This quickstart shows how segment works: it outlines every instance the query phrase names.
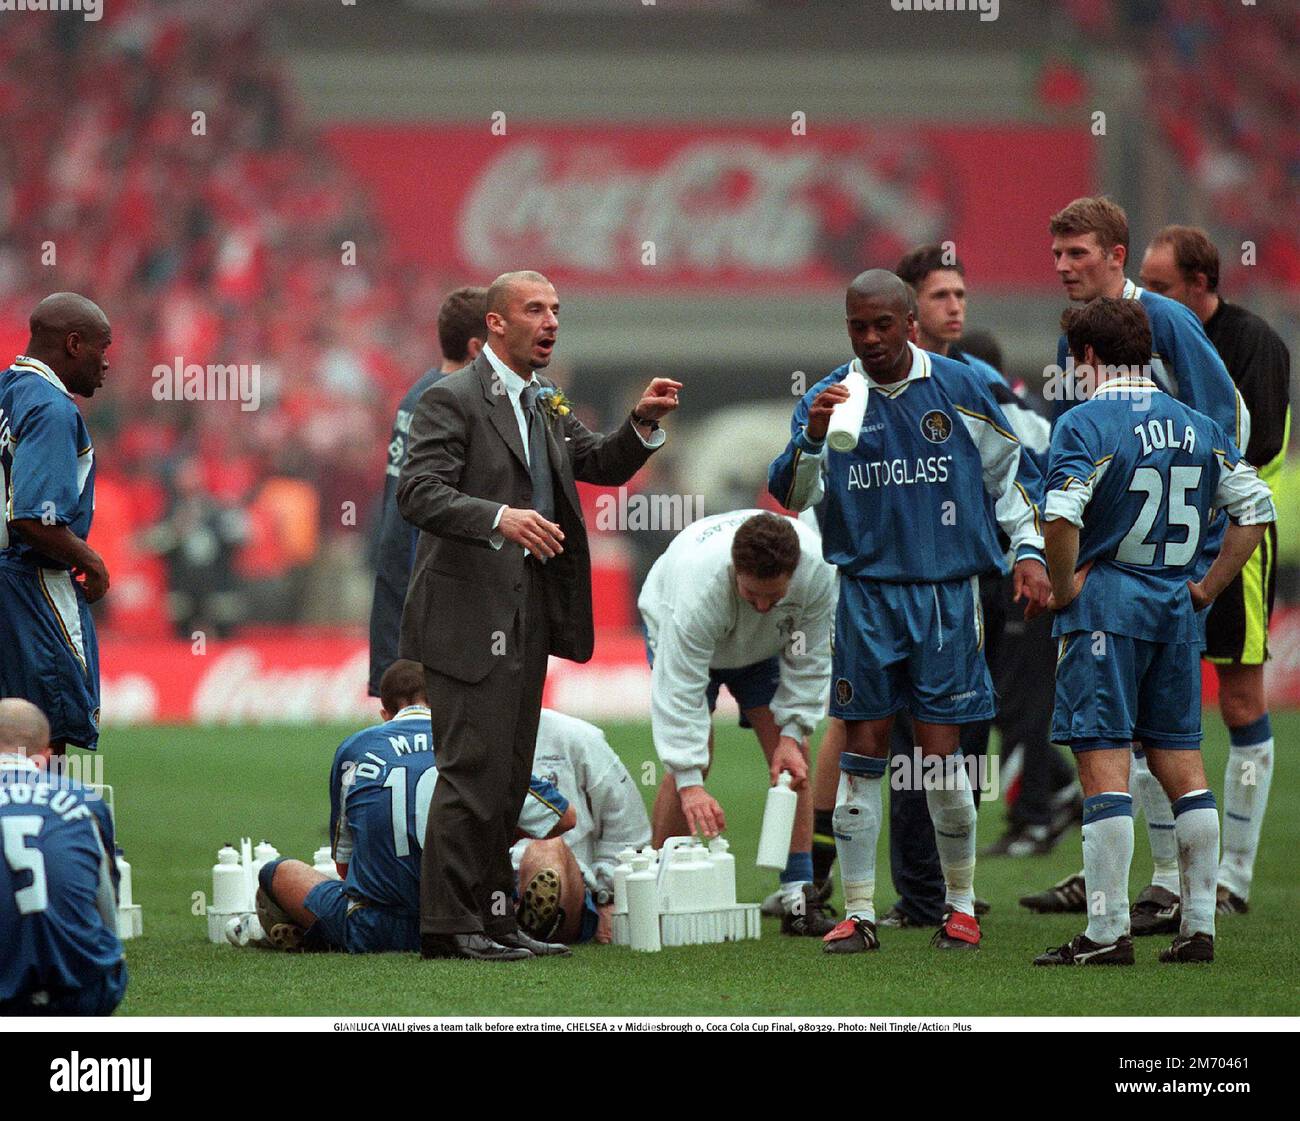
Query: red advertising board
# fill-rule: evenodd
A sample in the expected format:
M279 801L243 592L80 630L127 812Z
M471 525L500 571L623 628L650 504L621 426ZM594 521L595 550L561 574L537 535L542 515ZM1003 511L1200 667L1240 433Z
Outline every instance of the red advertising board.
M559 286L607 292L701 290L736 295L798 289L837 290L863 267L893 265L905 250L924 242L950 241L981 289L1060 289L1051 266L1047 225L1049 214L1096 187L1094 138L1077 127L1004 125L890 127L808 122L806 135L792 135L793 125L543 126L510 120L498 136L488 121L475 126L340 124L327 129L327 142L358 179L369 187L382 220L405 259L480 282L514 267L542 268Z
M102 708L105 727L129 724L177 723L182 724L303 723L378 720L378 701L367 697L368 653L365 636L348 632L295 631L221 642L213 641L199 654L189 643L173 640L115 640L107 634L101 644ZM640 634L606 631L598 635L596 657L586 666L552 658L545 696L547 706L593 720L646 719L649 713L649 672ZM1276 708L1300 708L1300 608L1285 608L1275 614L1270 640L1273 656L1266 673L1271 704ZM1205 704L1213 704L1216 694L1213 673L1203 674ZM726 712L729 702L725 692L720 707Z

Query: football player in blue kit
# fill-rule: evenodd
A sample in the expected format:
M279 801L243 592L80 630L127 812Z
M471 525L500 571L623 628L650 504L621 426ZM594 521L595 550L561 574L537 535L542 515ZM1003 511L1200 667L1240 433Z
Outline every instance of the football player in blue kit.
M1234 579L1275 517L1270 493L1222 425L1160 390L1150 375L1153 333L1140 301L1102 296L1063 317L1071 355L1096 386L1090 399L1067 412L1056 424L1050 449L1045 507L1045 536L1059 646L1052 738L1074 751L1084 792L1084 876L1089 919L1086 932L1035 959L1035 965L1133 964L1127 881L1133 852L1133 800L1129 792L1131 744L1142 746L1154 776L1172 802L1182 908L1180 932L1159 958L1164 962L1213 961L1219 828L1215 798L1207 786L1201 753L1200 636L1197 615ZM1213 565L1198 581L1198 563L1216 510L1225 511L1229 522Z
M823 554L841 573L835 628L830 715L846 722L847 741L833 822L845 893L846 919L825 937L827 953L861 952L878 948L874 903L875 853L881 822L881 790L894 714L908 706L923 756L943 758L943 781L926 791L945 883L945 915L933 943L942 948L976 948L981 934L973 909L976 816L969 775L957 753L960 725L993 717L994 695L983 651L978 575L1006 570L996 531L1001 527L1012 542L1016 598L1041 608L1050 596L1035 505L1042 478L1014 435L985 378L965 364L922 351L907 340L912 321L906 285L887 270L869 270L853 280L846 297L847 325L855 357L814 386L795 407L790 444L769 470L769 490L787 509L804 510L822 500ZM849 395L842 382L852 369L868 381L868 404L857 446L850 453L827 452L825 442L831 411Z
M62 757L68 744L94 749L98 740L100 682L95 628L88 606L106 593L110 579L100 555L86 543L94 510L95 456L87 426L72 396L90 397L103 385L109 365L105 353L111 342L110 324L103 311L86 297L64 292L45 297L31 313L28 350L0 375L0 499L5 504L0 530L0 697L21 697L34 703L51 723L52 755Z
M38 708L24 699L8 698L0 701L0 1016L33 1015L109 1015L120 1003L127 985L127 971L117 931L118 878L112 821L105 801L64 775L51 774L50 725Z
M382 724L355 733L339 746L330 771L331 849L342 880L333 880L300 860L282 859L270 862L259 871L258 914L266 939L274 948L340 950L352 953L420 950L418 913L420 861L431 800L438 775L421 665L401 658L390 665L380 681ZM521 835L539 838L556 836L573 826L577 814L552 784L534 776L518 821ZM500 906L514 908L514 899L503 899Z
M1077 198L1049 219L1054 268L1070 301L1080 306L1098 297L1132 300L1141 304L1150 325L1152 348L1148 375L1162 390L1219 423L1238 448L1248 448L1252 426L1248 408L1196 313L1178 301L1135 284L1125 276L1129 245L1129 223L1124 209L1107 197ZM1139 750L1132 767L1131 790L1147 821L1154 868L1153 880L1132 904L1132 933L1137 936L1177 929L1177 860L1172 806ZM1055 402L1057 420L1088 395L1090 375L1080 380L1064 333L1058 341L1056 374L1045 385L1045 395ZM1037 912L1084 911L1086 904L1080 872L1044 891L1022 897L1021 904ZM1205 535L1194 578L1207 572L1224 532L1227 520L1218 516Z

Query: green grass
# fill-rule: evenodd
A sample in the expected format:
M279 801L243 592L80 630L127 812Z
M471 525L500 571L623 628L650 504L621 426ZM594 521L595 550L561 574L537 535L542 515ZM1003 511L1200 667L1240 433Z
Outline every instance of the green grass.
M326 774L334 748L349 728L148 729L110 731L104 738L105 780L115 785L119 838L133 867L135 899L144 905L145 936L126 945L131 979L122 1015L855 1015L1293 1015L1298 1012L1292 856L1300 845L1300 778L1287 749L1300 738L1300 713L1274 716L1280 750L1250 915L1221 922L1215 962L1211 967L1161 967L1154 958L1167 939L1139 939L1137 967L1117 970L1042 970L1028 964L1036 951L1065 940L1080 928L1079 916L1034 917L1015 905L1019 894L1044 887L1080 865L1077 831L1046 858L981 861L977 874L978 893L992 902L982 953L946 955L929 948L929 931L885 931L883 949L876 955L838 959L824 956L818 942L780 937L775 920L765 920L762 940L734 945L682 947L647 956L619 947L578 947L572 959L494 966L418 960L414 955L280 955L209 944L204 920L191 914L191 893L210 890L210 868L220 843L242 834L269 838L284 854L308 859L327 834ZM742 900L757 900L771 888L771 876L753 867L766 776L753 735L719 721L716 766L709 786L727 808ZM643 760L652 757L648 725L609 726L609 739L639 777ZM1217 715L1206 714L1208 771L1219 788L1227 739ZM1151 870L1144 827L1140 823L1132 888L1139 890ZM981 813L980 836L989 841L1001 826L1002 806L993 802ZM878 908L893 900L883 837Z

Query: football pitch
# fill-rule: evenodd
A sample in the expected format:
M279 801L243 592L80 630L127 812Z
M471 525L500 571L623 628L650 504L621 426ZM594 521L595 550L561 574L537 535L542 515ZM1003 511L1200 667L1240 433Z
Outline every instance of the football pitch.
M819 941L781 937L776 920L764 919L762 939L738 944L682 947L647 955L612 946L579 946L571 959L502 964L421 961L415 955L289 955L210 944L204 919L193 914L194 892L211 892L210 869L220 844L243 835L269 839L284 855L305 859L328 838L327 772L335 747L353 727L118 728L103 735L104 779L115 787L119 840L133 869L135 901L144 906L145 936L126 944L131 983L119 1015L513 1016L562 1015L884 1016L889 1015L1295 1015L1300 1009L1296 971L1295 866L1289 862L1300 846L1300 773L1287 749L1300 739L1300 713L1274 714L1278 759L1249 916L1220 919L1215 962L1209 966L1160 966L1155 959L1168 937L1137 939L1138 965L1124 969L1043 969L1030 966L1033 955L1081 930L1081 915L1033 916L1016 905L1018 895L1045 887L1081 865L1079 833L1073 830L1049 857L980 861L976 892L992 904L978 955L932 950L929 930L883 930L881 952L838 959L822 954ZM767 775L753 736L718 718L716 762L709 785L726 810L742 900L757 901L772 888L774 874L753 867ZM648 724L607 725L607 736L639 782L653 753ZM1216 714L1206 713L1207 760L1212 786L1220 792L1227 740ZM1145 885L1151 868L1144 821L1138 819L1132 892ZM878 866L877 909L881 914L894 899L883 837ZM1002 805L986 802L980 817L981 845L1001 831Z

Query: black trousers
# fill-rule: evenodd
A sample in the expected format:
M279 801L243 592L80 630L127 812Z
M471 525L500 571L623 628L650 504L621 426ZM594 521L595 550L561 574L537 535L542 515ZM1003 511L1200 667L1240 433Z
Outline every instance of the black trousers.
M1051 741L1050 732L1055 690L1056 643L1051 634L1052 617L1048 612L1026 623L1019 608L1010 612L996 660L990 662L1000 703L995 724L1001 735L1001 755L1004 762L1016 749L1022 753L1020 792L1008 815L1012 826L1049 825L1052 818L1052 795L1075 780L1074 765Z
M468 684L427 669L425 674L438 775L428 819L422 857L420 895L421 934L482 933L494 936L515 932L514 883L509 851L529 784L547 666L549 639L545 603L545 575L542 564L529 558L525 562L527 589L523 609L516 616L510 634L495 636L500 645L499 662L480 683Z

